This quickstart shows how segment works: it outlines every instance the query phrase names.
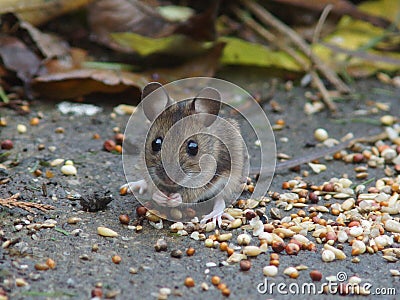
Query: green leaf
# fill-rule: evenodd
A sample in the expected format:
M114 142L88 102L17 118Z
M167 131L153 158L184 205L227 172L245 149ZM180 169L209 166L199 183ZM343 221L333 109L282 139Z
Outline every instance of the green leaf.
M153 54L168 54L176 56L192 56L196 54L199 54L212 47L213 43L207 43L195 41L185 35L176 34L161 38L153 38L142 36L135 33L127 32L125 33L115 33L111 34L115 41L124 47L128 47L136 51L140 56L147 56Z
M218 40L226 43L221 60L221 64L232 65L248 65L264 67L274 67L294 71L301 71L301 67L294 61L294 59L284 52L272 50L263 45L246 41L238 38L228 37L223 37Z

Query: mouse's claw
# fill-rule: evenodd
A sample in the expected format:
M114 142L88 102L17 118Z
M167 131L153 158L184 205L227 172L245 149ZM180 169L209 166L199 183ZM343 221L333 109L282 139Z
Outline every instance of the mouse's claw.
M227 213L224 212L225 207L225 203L223 199L216 199L213 210L210 214L205 215L200 222L201 224L205 224L209 219L211 219L213 223L219 226L222 224L222 217L226 218L230 221L233 221L234 219L232 216Z
M140 195L146 192L148 187L146 181L144 180L138 180L140 181L130 182L129 182L121 186L120 189L127 188L130 193L134 193L134 191L138 191Z
M168 198L167 205L170 207L175 207L181 205L183 201L181 195L178 193L173 193L175 194L171 194Z

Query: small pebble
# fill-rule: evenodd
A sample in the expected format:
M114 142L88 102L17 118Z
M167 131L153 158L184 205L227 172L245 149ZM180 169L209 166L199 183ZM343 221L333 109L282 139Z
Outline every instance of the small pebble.
M297 269L293 267L289 267L285 269L283 273L286 275L287 275L291 278L296 279L299 275L299 273Z
M328 250L324 249L321 256L322 256L322 260L325 262L331 262L335 260L335 253L330 250Z
M164 251L168 250L167 249L167 245L168 246L166 241L164 240L166 239L158 239L154 247L157 252Z
M181 258L183 254L181 250L177 249L173 250L171 252L171 257L177 258Z

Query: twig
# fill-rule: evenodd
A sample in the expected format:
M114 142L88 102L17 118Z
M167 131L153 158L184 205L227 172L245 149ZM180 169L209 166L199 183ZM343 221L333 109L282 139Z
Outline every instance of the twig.
M274 16L267 11L261 6L259 4L249 0L241 0L244 6L249 9L253 14L259 18L261 22L268 26L270 26L274 28L283 34L285 34L300 50L306 54L311 53L311 49L307 42L303 39L293 30ZM350 88L320 59L317 56L312 57L312 61L317 69L341 92L348 93L350 92Z
M263 27L242 10L235 6L232 9L236 16L250 28L256 32L262 37L271 43L275 44L279 48L289 54L303 69L306 72L310 70L310 66L309 62L300 55L292 48L279 41L274 34L271 33ZM324 102L327 106L332 112L336 112L337 110L336 106L331 99L330 95L319 76L317 72L311 70L310 74L316 87L318 88L321 93L322 98Z
M322 12L315 29L313 35L312 44L314 44L318 43L322 29L327 17L332 9L333 9L333 5L332 4L328 4L324 9Z
M48 212L48 210L52 210L56 208L52 206L44 204L34 203L33 202L17 201L17 200L20 194L18 193L13 195L8 198L0 198L0 206L9 207L7 208L17 207L25 210L31 213L36 213L30 208L35 208L40 210L44 212Z

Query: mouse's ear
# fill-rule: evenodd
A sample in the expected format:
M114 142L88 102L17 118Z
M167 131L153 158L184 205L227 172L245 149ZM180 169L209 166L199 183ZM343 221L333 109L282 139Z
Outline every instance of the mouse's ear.
M219 113L221 106L221 95L216 89L209 87L206 88L202 89L199 93L194 99L192 103L192 109L197 113L204 113L209 114L204 116L203 120L203 124L207 127L211 125L216 119Z
M142 97L141 97L143 108L144 113L148 120L152 121L168 106L172 103L172 101L169 96L167 92L161 84L157 82L151 82L144 87L142 93ZM143 101L148 95L152 95Z

